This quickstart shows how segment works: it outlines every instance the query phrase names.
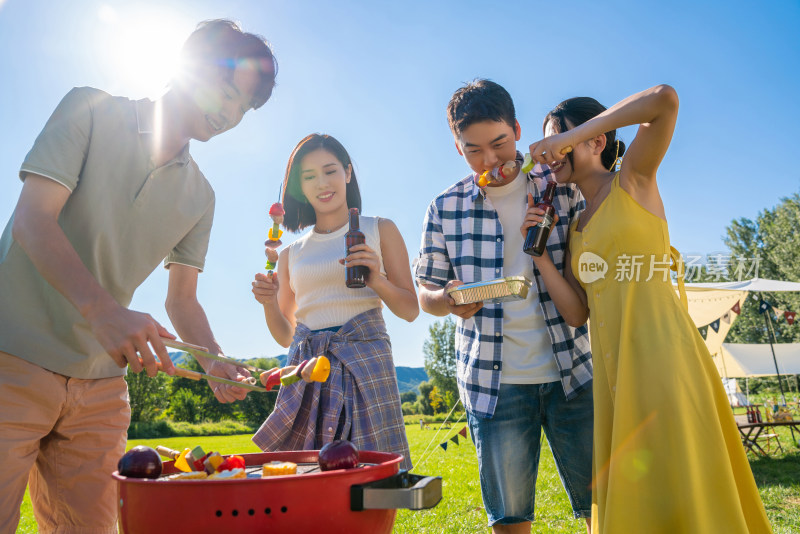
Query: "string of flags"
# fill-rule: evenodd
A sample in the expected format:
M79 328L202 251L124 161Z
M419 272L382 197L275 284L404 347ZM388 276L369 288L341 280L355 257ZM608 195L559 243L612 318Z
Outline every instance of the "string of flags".
M726 324L730 324L734 319L732 313L737 315L741 315L741 310L740 301L737 301L731 309L725 312L725 314L721 317L712 322L708 326L716 333L718 333L720 329L721 323L723 320Z
M776 307L771 304L762 298L759 305L759 313L763 314L769 310L772 310L777 320L780 320L782 316L789 325L793 325L795 321L797 312L788 310L783 310Z
M760 300L758 310L761 314L765 313L770 309L778 321L784 318L789 326L793 325L797 317L797 312L789 310L780 309L774 306L765 300L754 294L754 299ZM716 333L719 332L722 322L729 325L735 319L732 314L741 315L741 304L738 300L735 305L730 308L725 314L707 325Z
M722 317L716 320L709 324L709 325L715 332L719 332L721 321L723 321L727 324L731 324L732 319L731 314L731 310L727 311ZM738 306L738 301L737 304Z
M446 452L449 442L453 442L457 445L459 445L459 440L458 436L460 435L464 438L468 437L467 436L467 429L465 425L455 434L443 442L438 445Z

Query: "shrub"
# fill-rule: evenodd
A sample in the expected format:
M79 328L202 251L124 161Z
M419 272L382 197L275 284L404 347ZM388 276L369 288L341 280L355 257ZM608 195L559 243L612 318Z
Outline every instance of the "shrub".
M413 391L407 391L400 394L401 403L405 404L407 402L414 403L417 399L417 393Z
M160 372L154 377L149 377L146 372L134 373L130 371L124 376L128 386L128 396L131 409L131 422L144 422L155 421L161 416L168 403L168 389L171 378Z
M170 400L169 413L173 420L191 423L198 422L202 411L203 400L201 396L187 389L177 389Z
M136 439L159 438L171 437L176 435L171 425L168 421L162 420L163 421L151 422L132 422L129 427L127 435L129 439Z

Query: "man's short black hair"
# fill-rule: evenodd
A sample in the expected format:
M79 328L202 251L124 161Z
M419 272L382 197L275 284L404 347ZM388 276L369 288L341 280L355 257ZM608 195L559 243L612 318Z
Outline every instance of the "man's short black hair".
M510 95L503 87L496 83L485 79L475 79L462 87L454 93L447 107L448 122L451 130L455 136L460 136L464 130L474 123L490 120L497 122L504 122L515 129L516 120L514 104Z
M181 51L181 59L182 67L180 75L192 78L203 78L209 72L222 72L226 79L232 79L235 69L240 66L246 66L259 72L259 82L254 93L252 105L255 110L261 107L269 98L275 85L278 67L277 62L269 45L264 38L256 34L244 32L235 22L225 19L216 19L201 22L196 29L187 39Z

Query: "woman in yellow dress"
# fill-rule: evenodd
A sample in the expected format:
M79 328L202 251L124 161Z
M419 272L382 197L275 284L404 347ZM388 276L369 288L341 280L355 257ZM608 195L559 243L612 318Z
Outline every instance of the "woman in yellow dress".
M592 534L667 533L767 533L771 531L721 380L699 332L688 315L679 256L670 245L665 213L655 176L670 143L678 113L678 97L673 87L661 85L631 96L607 110L592 98L575 98L560 103L544 120L545 139L530 145L530 153L537 162L550 165L557 182L576 184L586 200L586 208L571 231L566 273L562 277L546 254L534 259L562 316L574 327L589 319L594 369L594 420ZM616 165L626 146L616 139L616 128L639 124L639 129L617 172ZM543 211L530 200L522 233L542 220ZM670 269L678 271L680 299L672 285Z

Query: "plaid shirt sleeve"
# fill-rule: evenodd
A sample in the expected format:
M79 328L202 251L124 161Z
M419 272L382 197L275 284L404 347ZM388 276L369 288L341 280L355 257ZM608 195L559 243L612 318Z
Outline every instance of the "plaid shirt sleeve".
M444 287L448 281L456 278L454 270L448 256L439 207L436 199L428 208L423 225L422 240L419 255L414 261L414 271L417 284L429 284Z

